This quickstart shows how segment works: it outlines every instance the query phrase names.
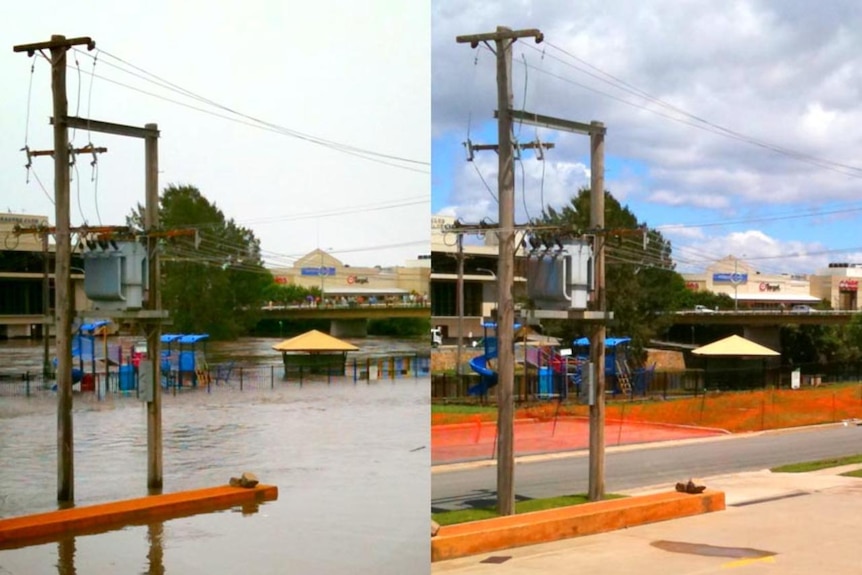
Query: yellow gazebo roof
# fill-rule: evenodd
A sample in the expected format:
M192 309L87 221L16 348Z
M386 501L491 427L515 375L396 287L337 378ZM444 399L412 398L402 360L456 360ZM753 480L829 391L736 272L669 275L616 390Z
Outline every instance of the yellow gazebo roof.
M281 342L273 346L273 350L284 352L340 352L355 351L359 348L349 343L336 338L317 330L312 330L308 332Z
M693 354L705 356L756 356L760 357L767 356L779 356L780 353L737 335L733 335L728 337L692 350Z

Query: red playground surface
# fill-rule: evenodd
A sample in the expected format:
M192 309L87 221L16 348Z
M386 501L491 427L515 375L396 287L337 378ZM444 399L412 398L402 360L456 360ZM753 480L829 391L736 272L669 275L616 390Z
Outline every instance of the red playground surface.
M582 417L561 417L555 420L543 421L528 419L515 421L514 434L515 456L587 449L589 444L589 420ZM494 458L496 446L496 423L476 422L457 424L432 426L432 465ZM607 420L605 427L605 445L611 446L706 437L727 434L724 430L684 426Z

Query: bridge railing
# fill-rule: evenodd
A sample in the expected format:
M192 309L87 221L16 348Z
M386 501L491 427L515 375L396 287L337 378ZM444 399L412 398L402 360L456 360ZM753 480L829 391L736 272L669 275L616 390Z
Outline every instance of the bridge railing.
M430 309L430 303L413 302L409 303L395 302L383 302L369 303L365 302L361 303L357 302L342 303L338 302L315 302L313 303L281 304L266 305L261 307L262 311L297 310L322 309L372 309L389 308L410 309L425 308Z

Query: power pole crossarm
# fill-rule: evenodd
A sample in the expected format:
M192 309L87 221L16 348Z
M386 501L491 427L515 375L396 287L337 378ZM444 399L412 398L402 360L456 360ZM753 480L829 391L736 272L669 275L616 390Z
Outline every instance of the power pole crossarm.
M68 150L68 153L75 154L81 154L104 153L108 151L106 147L93 147L88 145L80 148L72 148ZM53 157L55 153L53 149L51 150L28 150L27 154L32 157L49 156Z
M588 124L580 122L552 117L530 112L519 110L510 110L511 117L521 123L537 127L549 128L587 135L599 134L603 135L607 132L605 126L595 122ZM495 110L495 118L499 112Z
M456 43L470 43L471 47L476 48L480 42L511 40L513 41L519 38L530 37L534 37L537 44L543 42L543 34L537 29L512 30L504 27L498 27L497 32L469 35L456 36Z
M552 149L555 147L555 143L533 142L520 143L516 146L520 149L535 149L539 150L546 149ZM498 151L500 146L492 144L479 144L465 143L465 144L470 152L475 151Z
M148 124L142 128L140 127L113 123L72 116L64 119L68 127L78 129L127 137L133 137L143 139L159 137L159 130L155 124ZM51 117L50 121L51 125L55 123L55 118Z
M27 52L28 56L33 56L35 52L47 49L52 51L61 49L65 50L77 45L86 45L88 50L95 50L95 43L90 37L80 37L67 39L63 36L52 36L51 41L14 46L13 51L17 53L22 52Z

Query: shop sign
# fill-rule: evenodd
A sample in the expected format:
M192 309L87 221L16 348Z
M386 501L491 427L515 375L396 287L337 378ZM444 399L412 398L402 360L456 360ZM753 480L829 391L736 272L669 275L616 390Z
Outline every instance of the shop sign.
M690 290L697 291L699 288L699 283L697 282L686 282L685 287Z
M276 284L281 284L279 285L287 284L289 283L289 279L287 277L283 276L276 276L275 279Z
M335 267L328 267L322 266L320 267L305 267L301 268L301 276L333 276L337 273Z
M726 283L739 284L746 283L748 278L748 273L740 273L732 272L730 273L714 273L712 277L713 283Z
M858 288L858 280L852 279L842 280L839 283L839 290L842 291L855 292Z
M759 283L759 290L762 292L776 292L780 291L780 284L776 283L764 282Z
M432 216L431 221L431 226L432 230L439 230L444 231L453 223L454 219L450 217L440 216Z
M369 282L368 277L352 275L347 278L347 284L368 284Z

